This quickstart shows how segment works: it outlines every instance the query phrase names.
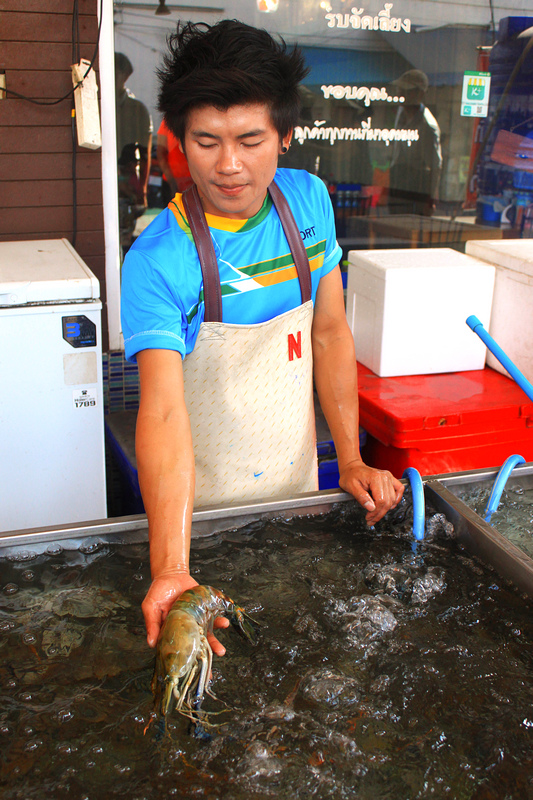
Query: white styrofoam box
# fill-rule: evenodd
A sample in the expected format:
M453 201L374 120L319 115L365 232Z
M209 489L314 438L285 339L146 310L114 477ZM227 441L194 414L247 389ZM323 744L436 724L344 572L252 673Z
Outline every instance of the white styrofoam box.
M468 253L495 266L496 272L492 311L489 332L506 354L531 383L533 380L533 239L517 239L516 240L468 241L465 248ZM504 374L508 374L506 370L492 354L487 352L487 364Z
M448 248L425 248L357 251L350 251L347 290L347 318L354 337L357 359L380 377L475 370L485 368L486 347L466 324L466 318L475 313L486 328L490 320L495 268L480 260Z

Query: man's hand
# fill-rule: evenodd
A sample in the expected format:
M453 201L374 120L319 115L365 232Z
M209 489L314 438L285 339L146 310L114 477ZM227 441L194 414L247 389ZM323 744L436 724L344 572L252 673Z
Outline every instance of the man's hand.
M397 506L404 494L404 485L389 472L369 467L361 461L353 461L342 468L340 473L339 484L341 488L353 495L356 500L367 510L366 519L367 524L371 526L381 519L389 510Z
M170 572L158 576L154 579L142 604L142 610L144 615L147 634L148 645L152 648L156 646L161 627L173 604L183 592L198 585L197 581L192 578L188 572ZM209 633L208 640L214 653L219 656L225 655L225 648L213 635ZM217 617L214 624L214 628L221 628L228 627L229 621L222 617Z

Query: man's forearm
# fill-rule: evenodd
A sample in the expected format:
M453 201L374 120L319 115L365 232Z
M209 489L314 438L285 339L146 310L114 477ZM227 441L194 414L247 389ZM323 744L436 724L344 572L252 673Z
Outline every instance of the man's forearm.
M190 429L187 416L173 412L165 419L151 413L144 413L141 406L137 420L136 447L139 482L149 525L151 571L153 578L172 572L188 572L189 566L190 534L194 494L194 459Z
M334 441L340 470L353 461L361 459L359 444L359 421L356 356L351 333L347 325L334 336L315 341L313 349L315 384L322 409Z

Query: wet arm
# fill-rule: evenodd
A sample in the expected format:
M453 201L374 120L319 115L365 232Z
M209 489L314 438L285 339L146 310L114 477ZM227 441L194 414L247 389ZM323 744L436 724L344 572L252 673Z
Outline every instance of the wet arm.
M361 457L359 446L359 415L357 377L357 366L353 338L346 320L341 275L338 267L321 279L317 293L312 333L314 377L319 400L335 443L340 473L340 486L352 494L367 511L367 523L373 524L384 516L387 511L398 503L403 493L403 485L388 472L374 469L365 465Z
M138 354L141 394L136 433L136 452L140 485L149 524L152 578L171 570L188 572L189 562L190 531L194 490L194 460L190 427L184 396L181 354L168 350L147 350Z
M152 583L142 605L149 646L155 646L161 625L175 600L185 591L198 583L189 574L189 558L195 477L194 456L190 424L184 397L182 360L179 353L167 350L146 350L137 355L141 387L141 395L136 434L136 451L139 482L149 525L150 555ZM226 649L210 634L210 643L216 655L223 655ZM226 627L227 619L216 621L216 627Z

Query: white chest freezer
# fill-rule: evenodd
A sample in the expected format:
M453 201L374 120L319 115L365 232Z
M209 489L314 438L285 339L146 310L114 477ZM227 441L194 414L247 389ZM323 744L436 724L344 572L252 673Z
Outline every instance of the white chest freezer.
M106 518L106 507L101 336L101 303L99 297L99 282L66 239L0 243L0 530L5 531Z

